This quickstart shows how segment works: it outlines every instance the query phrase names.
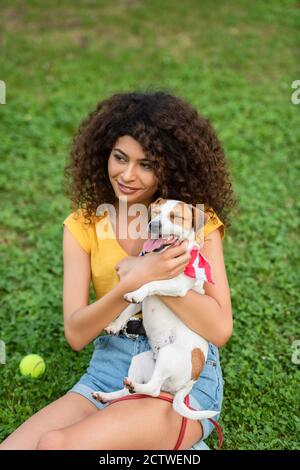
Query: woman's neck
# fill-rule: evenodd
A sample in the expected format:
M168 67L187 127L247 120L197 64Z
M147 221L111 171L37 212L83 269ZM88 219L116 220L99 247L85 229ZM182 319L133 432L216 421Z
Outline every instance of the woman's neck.
M116 212L116 217L119 221L120 217L120 211L121 211L126 209L127 213L126 214L127 221L130 222L138 217L142 216L141 215L140 211L137 210L137 214L133 215L129 215L130 207L131 206L127 204L127 205L121 203L121 208L119 201L118 201L113 204ZM150 203L149 202L145 202L143 203L138 203L145 205L147 209L147 211Z

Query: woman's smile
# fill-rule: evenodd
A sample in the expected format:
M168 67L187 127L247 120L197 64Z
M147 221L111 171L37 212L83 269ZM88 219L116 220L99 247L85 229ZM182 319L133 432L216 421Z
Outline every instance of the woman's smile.
M125 186L118 182L118 186L121 191L126 194L130 194L134 193L139 190L140 190L139 188L135 189L132 189Z

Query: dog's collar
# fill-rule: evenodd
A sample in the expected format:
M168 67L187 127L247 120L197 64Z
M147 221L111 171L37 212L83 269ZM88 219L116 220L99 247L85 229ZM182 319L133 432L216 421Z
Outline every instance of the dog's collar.
M189 264L185 267L184 273L188 276L202 281L205 280L210 283L215 284L212 277L212 271L211 266L209 262L200 252L199 248L195 244L190 250L191 258Z

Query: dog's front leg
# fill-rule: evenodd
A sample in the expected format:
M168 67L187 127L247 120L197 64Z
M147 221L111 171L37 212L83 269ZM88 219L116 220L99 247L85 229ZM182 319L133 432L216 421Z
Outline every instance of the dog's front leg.
M132 316L141 310L141 306L139 305L132 304L127 306L120 315L104 329L108 334L116 334L123 329L130 317Z
M142 302L147 296L156 295L185 296L188 291L192 288L194 284L194 280L184 275L180 275L175 278L166 280L152 281L144 285L138 289L134 291L124 294L123 298L130 302L136 302L134 303Z
M168 281L152 281L150 282L145 284L138 289L134 291L127 293L123 295L124 299L128 301L129 302L137 303L141 302L148 296L155 295L158 287L158 284L162 282L170 282Z

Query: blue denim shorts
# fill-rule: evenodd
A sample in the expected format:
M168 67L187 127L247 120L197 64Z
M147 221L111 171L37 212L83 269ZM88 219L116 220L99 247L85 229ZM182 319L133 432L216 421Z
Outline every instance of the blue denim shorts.
M81 377L79 380L68 392L75 392L81 394L93 403L98 409L103 409L106 405L99 402L92 397L91 393L100 390L106 392L116 391L124 388L123 381L127 375L131 363L132 357L143 352L151 349L147 336L141 335L136 338L129 338L122 333L118 335L103 335L99 336L93 341L94 345L94 351L86 372ZM198 379L194 384L189 396L191 407L195 409L211 409L221 411L223 396L223 378L220 364L218 348L210 342L206 364L201 374ZM195 443L191 449L201 450L206 446L202 441L207 438L214 429L213 424L208 419L200 420L203 430L203 435L201 439ZM213 418L216 422L219 417L220 413Z

